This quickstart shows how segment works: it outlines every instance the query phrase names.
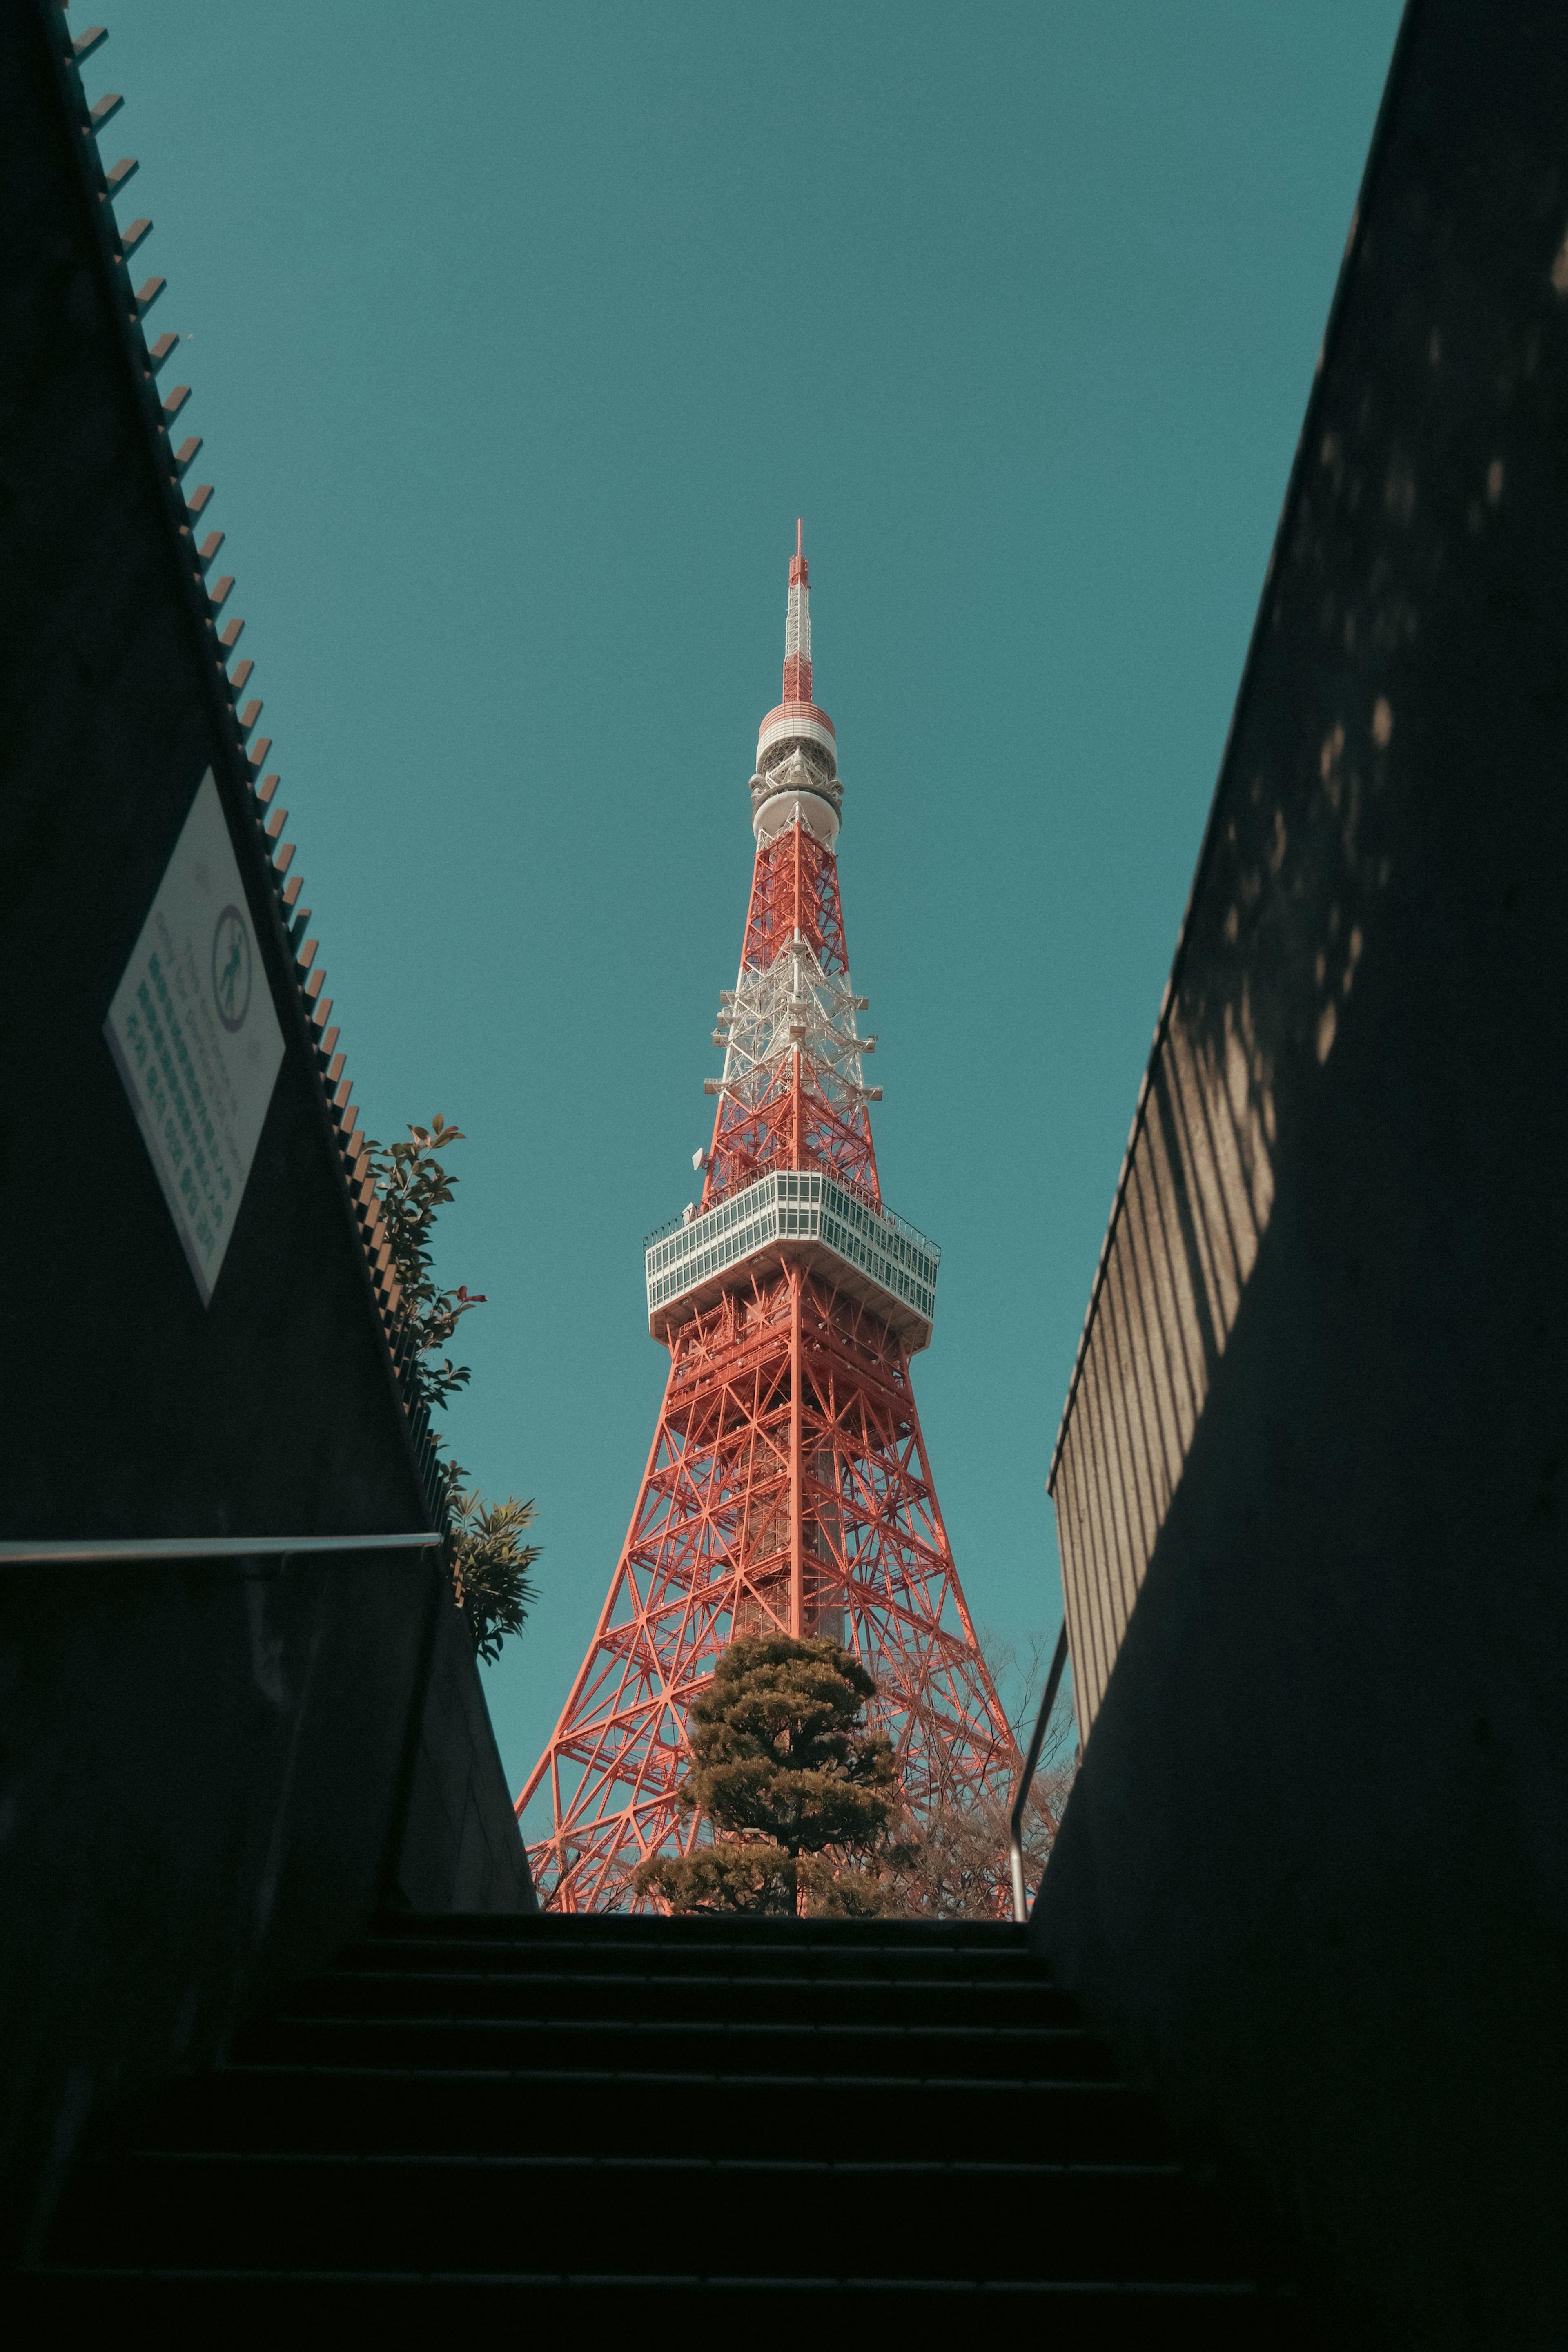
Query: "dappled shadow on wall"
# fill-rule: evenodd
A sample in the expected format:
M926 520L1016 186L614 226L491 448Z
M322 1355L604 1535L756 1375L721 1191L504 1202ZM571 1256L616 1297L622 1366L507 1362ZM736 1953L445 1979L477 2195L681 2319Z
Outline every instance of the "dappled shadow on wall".
M1137 1108L1051 1470L1081 1738L1087 1739L1276 1207L1281 1121L1301 1087L1321 1078L1334 1049L1391 861L1366 849L1368 800L1385 792L1393 710L1380 696L1360 729L1364 758L1349 753L1345 723L1336 719L1322 740L1306 808L1291 826L1282 800L1256 774L1239 794L1245 810L1229 819L1223 800Z
M1237 1003L1225 1005L1219 1038L1197 1036L1177 1011L1163 1026L1145 1084L1052 1472L1081 1739L1088 1737L1273 1209L1275 1111L1269 1059L1259 1048L1245 981Z
M1347 689L1346 710L1281 755L1248 759L1239 740L1226 772L1132 1130L1051 1470L1081 1738L1088 1738L1274 1212L1281 1161L1279 1129L1305 1087L1323 1080L1392 868L1384 840L1395 715L1389 698ZM1371 635L1408 644L1416 634L1414 606L1386 581ZM1320 593L1314 623L1343 638L1343 614ZM1324 472L1343 471L1333 440L1321 452Z
M1345 1038L1352 1017L1368 1021L1367 975L1405 971L1392 1003L1417 1003L1438 984L1451 891L1452 826L1466 823L1478 775L1518 757L1530 773L1552 751L1559 688L1550 616L1559 603L1560 421L1554 403L1568 328L1568 234L1556 223L1510 208L1498 272L1485 280L1448 270L1419 205L1409 236L1391 215L1379 239L1363 238L1303 435L1190 903L1126 1154L1051 1467L1081 1738L1088 1738L1285 1185L1313 1186L1317 1227L1350 1235L1371 1169L1354 1138L1365 1120L1323 1129L1316 1159L1301 1150L1312 1102L1345 1086ZM1362 1087L1398 1086L1404 1057L1392 1010L1374 1050ZM1428 303L1413 294L1412 274L1430 268Z

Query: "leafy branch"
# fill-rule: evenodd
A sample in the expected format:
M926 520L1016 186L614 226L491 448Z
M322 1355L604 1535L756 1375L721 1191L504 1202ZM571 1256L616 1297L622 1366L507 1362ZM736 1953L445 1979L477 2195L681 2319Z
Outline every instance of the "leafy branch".
M498 1659L504 1638L521 1632L529 1608L538 1595L527 1571L539 1559L541 1547L523 1543L520 1537L532 1522L535 1504L509 1496L505 1501L486 1506L476 1490L460 1494L455 1487L464 1474L452 1464L449 1501L453 1526L446 1551L457 1604L468 1612L481 1658L491 1664Z
M442 1287L433 1270L433 1234L437 1212L451 1202L457 1181L437 1156L468 1139L438 1112L428 1129L411 1125L406 1143L369 1143L370 1166L381 1197L391 1268L401 1291L399 1316L409 1344L414 1390L426 1405L444 1410L452 1395L470 1383L471 1369L445 1354L463 1316L486 1301L485 1295ZM487 1505L477 1489L465 1490L466 1471L450 1458L440 1465L450 1528L442 1550L458 1607L467 1613L481 1659L495 1664L506 1636L520 1632L538 1592L527 1572L540 1557L540 1547L522 1541L534 1515L534 1504L509 1495L505 1501Z
M429 1129L410 1126L410 1140L385 1147L371 1139L368 1145L371 1171L380 1192L393 1274L402 1293L400 1314L412 1346L415 1383L426 1404L444 1410L451 1395L470 1382L470 1367L455 1365L449 1356L439 1365L429 1360L451 1342L462 1316L486 1300L484 1295L470 1295L465 1286L451 1291L439 1287L433 1274L431 1238L437 1211L453 1200L456 1177L450 1175L435 1154L468 1139L437 1112Z

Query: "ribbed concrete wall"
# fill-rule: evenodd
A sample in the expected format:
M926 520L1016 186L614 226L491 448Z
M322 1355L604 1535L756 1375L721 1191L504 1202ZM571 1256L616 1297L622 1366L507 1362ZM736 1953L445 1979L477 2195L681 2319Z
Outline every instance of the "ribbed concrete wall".
M1568 2309L1568 10L1421 0L1409 16L1306 422L1053 1473L1085 1755L1034 1912L1033 1936L1197 2149L1213 2151L1301 2233L1310 2273L1352 2314L1329 2340L1494 2347L1561 2345Z
M1275 1188L1269 1147L1277 1124L1271 1085L1273 1056L1258 1035L1244 971L1225 996L1217 1026L1180 999L1166 1008L1145 1083L1051 1474L1080 1735L1088 1738L1269 1223ZM1322 1017L1345 975L1308 976L1300 1004L1286 1008L1288 1026ZM1258 877L1242 872L1238 899Z

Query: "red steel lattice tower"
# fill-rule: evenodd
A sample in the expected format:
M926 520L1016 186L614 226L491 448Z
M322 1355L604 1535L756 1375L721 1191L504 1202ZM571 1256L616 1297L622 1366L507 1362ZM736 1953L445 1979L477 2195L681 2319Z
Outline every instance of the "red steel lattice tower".
M701 1202L646 1245L649 1329L672 1353L666 1391L630 1528L593 1639L554 1733L517 1801L517 1812L548 1783L553 1830L529 1852L541 1898L557 1910L617 1908L633 1901L627 1879L646 1853L680 1849L698 1834L674 1801L687 1767L684 1719L732 1634L771 1628L831 1636L856 1651L879 1685L874 1710L894 1738L905 1798L917 1818L935 1800L1005 1794L1018 1754L967 1613L937 1502L908 1372L910 1358L930 1340L939 1251L882 1202L862 1063L876 1042L859 1034L840 901L836 845L843 801L832 720L813 702L808 572L799 535L789 577L782 700L762 721L750 789L757 856L737 987L724 992L713 1045L725 1052L723 1077L706 1084L718 1102Z

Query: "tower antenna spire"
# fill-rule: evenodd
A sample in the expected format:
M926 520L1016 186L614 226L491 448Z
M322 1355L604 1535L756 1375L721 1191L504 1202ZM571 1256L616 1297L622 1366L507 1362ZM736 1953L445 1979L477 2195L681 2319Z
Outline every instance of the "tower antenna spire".
M761 719L751 791L753 828L759 845L798 821L831 849L840 830L843 788L838 774L836 736L831 718L814 701L809 566L803 552L803 519L797 518L797 549L789 564L785 652L780 702Z
M803 522L797 519L797 551L789 565L785 652L781 703L812 704L812 674L810 607L809 567L803 554Z

